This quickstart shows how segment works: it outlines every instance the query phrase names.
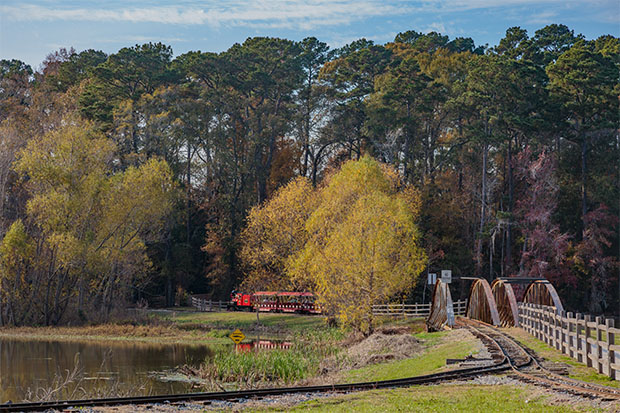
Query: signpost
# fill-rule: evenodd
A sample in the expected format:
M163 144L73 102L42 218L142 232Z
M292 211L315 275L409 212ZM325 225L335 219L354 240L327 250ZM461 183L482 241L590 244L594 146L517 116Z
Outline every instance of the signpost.
M427 284L431 285L435 285L436 283L437 278L437 274L435 273L428 273L428 277Z
M234 330L229 336L230 339L236 344L238 344L245 339L246 336L238 329Z
M447 284L451 283L452 277L452 275L451 270L442 270L441 273L441 280L442 282Z

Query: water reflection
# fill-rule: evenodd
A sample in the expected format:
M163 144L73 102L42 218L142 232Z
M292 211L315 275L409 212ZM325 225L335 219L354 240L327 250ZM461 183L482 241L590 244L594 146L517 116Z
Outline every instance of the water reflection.
M191 383L175 381L164 382L158 379L151 373L170 369L183 364L197 366L207 357L212 355L212 351L206 346L174 345L163 345L140 343L110 343L39 341L28 341L2 338L0 342L0 404L8 401L19 402L26 398L34 399L56 389L64 381L69 381L68 386L54 393L54 399L61 399L81 397L102 397L116 395L136 395L159 394L190 391Z
M242 352L259 349L264 349L268 350L273 349L290 349L293 345L293 343L289 341L279 340L266 340L256 339L249 342L236 344L235 348L237 352Z

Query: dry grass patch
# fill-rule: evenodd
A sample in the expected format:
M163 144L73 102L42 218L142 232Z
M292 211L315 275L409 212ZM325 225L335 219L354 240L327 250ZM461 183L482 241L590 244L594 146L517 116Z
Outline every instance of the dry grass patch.
M58 341L91 340L122 341L138 341L158 343L217 343L226 341L195 331L184 331L173 326L163 325L104 324L92 326L70 327L23 327L3 328L0 332L0 337L26 340L51 340Z

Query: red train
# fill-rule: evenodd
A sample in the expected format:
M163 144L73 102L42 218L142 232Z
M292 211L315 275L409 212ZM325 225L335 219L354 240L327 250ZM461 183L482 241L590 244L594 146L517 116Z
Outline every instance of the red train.
M242 311L252 311L257 309L262 312L283 312L294 313L317 314L321 313L319 306L316 303L315 297L312 293L306 292L277 292L263 291L252 294L246 294L233 291L231 294L231 300L228 306L229 310Z

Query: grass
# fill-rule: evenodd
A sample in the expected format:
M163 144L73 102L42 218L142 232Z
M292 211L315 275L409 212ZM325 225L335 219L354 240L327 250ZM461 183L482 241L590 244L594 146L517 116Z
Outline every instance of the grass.
M342 338L340 331L321 330L298 333L295 337L293 346L289 349L283 350L278 349L235 352L222 348L216 351L213 357L206 360L194 374L199 377L208 388L212 388L221 383L232 383L235 389L254 388L266 385L285 385L294 383L318 374L321 361L328 357L336 355L340 350L338 341Z
M303 331L320 331L326 334L339 334L337 329L326 327L322 317L288 314L260 314L260 325L256 326L256 317L255 313L229 312L218 312L208 313L184 311L168 311L166 312L154 312L140 322L120 322L89 326L67 327L3 327L0 331L0 337L15 339L65 341L128 341L152 343L181 344L230 344L229 333L238 328L248 335L258 335L265 338L285 335L291 337Z
M540 356L547 360L554 362L561 362L569 365L569 377L579 380L613 387L620 388L620 381L614 380L607 376L599 373L594 369L589 367L566 355L556 349L537 339L525 331L519 328L511 328L506 331L522 344L536 352Z
M248 312L184 312L158 313L157 317L172 322L181 328L198 326L200 325L215 329L234 329L238 328L242 330L254 331L256 328L256 314ZM325 327L324 317L293 314L280 314L262 313L259 315L260 321L260 325L274 332L279 332L292 333Z
M543 395L536 395L529 386L525 387L504 385L497 386L477 385L443 385L439 386L416 386L408 388L369 391L350 394L344 396L328 397L310 401L293 406L275 406L253 411L322 412L438 412L560 412L573 412L594 411L585 406L567 405L555 405Z
M0 332L0 338L46 341L109 341L172 344L225 344L230 342L229 338L218 337L210 332L194 331L186 331L179 329L174 326L158 325L107 324L92 326L70 327L24 327L2 328Z
M237 382L241 380L254 383L269 382L278 382L291 383L305 378L311 374L319 361L313 352L304 352L299 349L276 350L253 352L247 352L236 354L226 351L217 352L212 361L206 365L206 374L208 378L221 382Z
M439 332L435 333L420 333L413 335L422 341L425 348L425 352L415 357L391 362L367 366L346 372L344 380L347 382L370 381L388 380L402 378L431 373L436 371L445 367L447 358L463 358L475 352L477 343L476 339L472 337L468 339L458 340L450 340L450 334L445 332Z

